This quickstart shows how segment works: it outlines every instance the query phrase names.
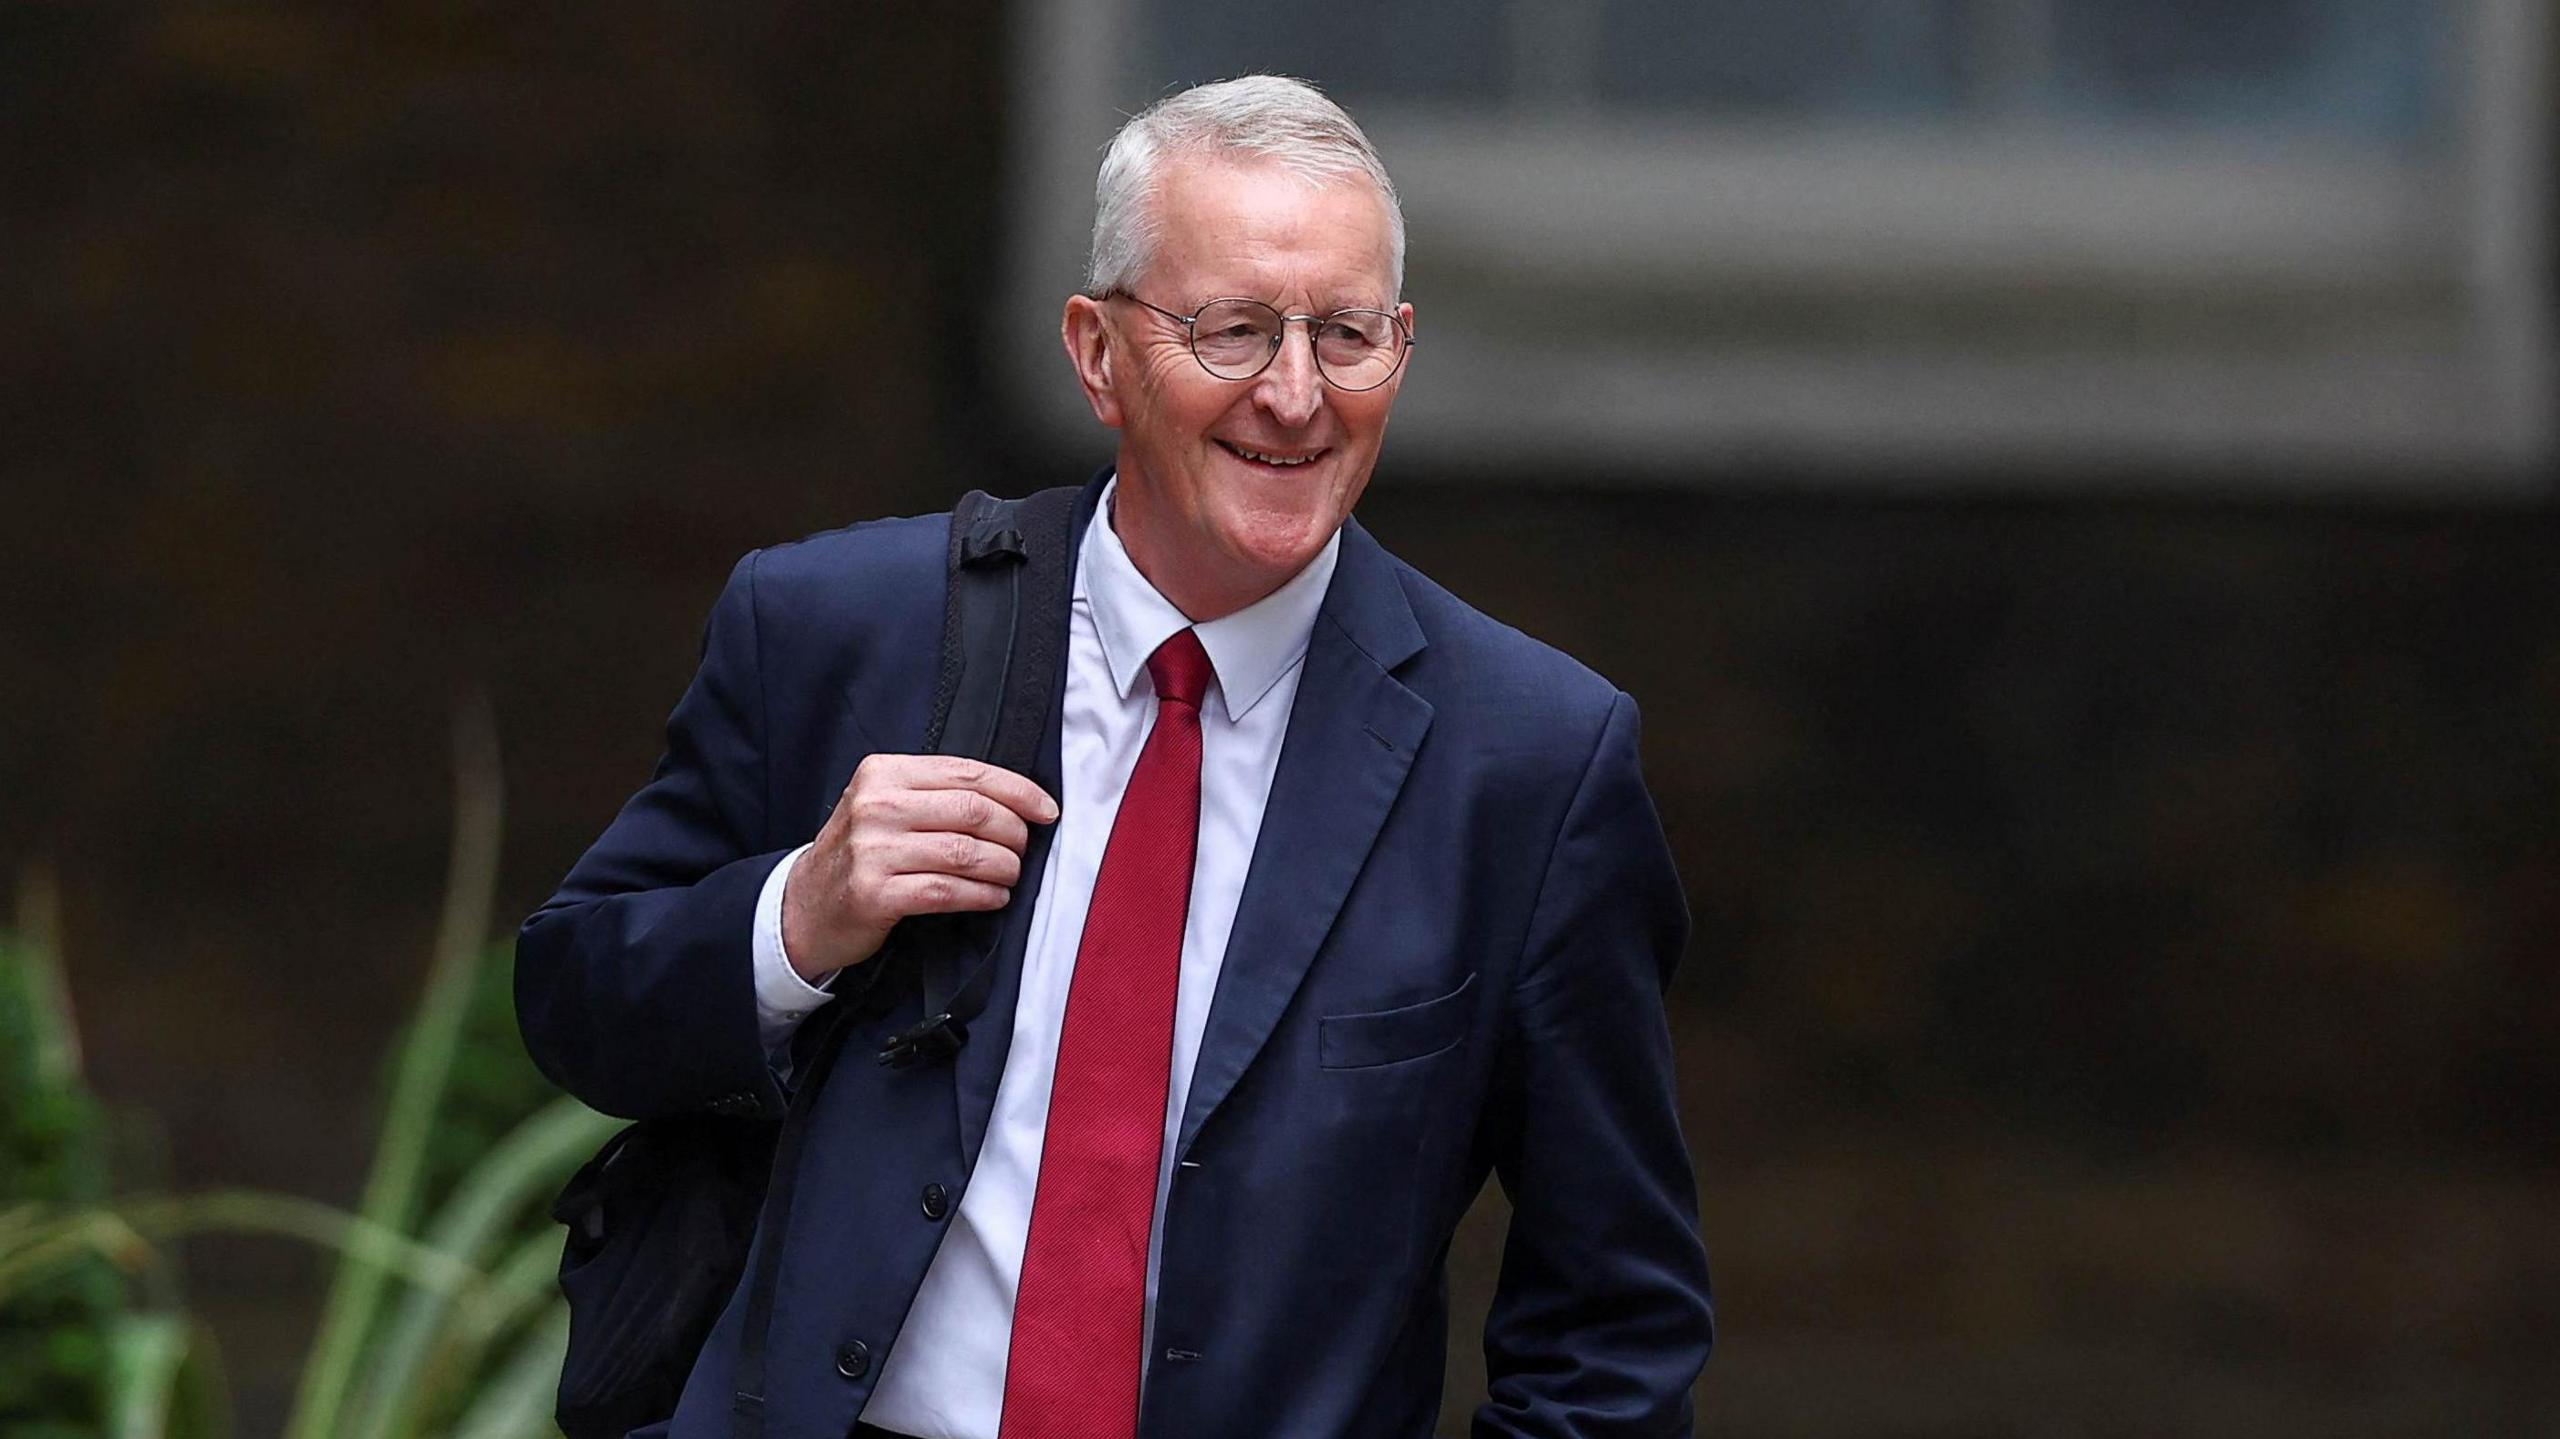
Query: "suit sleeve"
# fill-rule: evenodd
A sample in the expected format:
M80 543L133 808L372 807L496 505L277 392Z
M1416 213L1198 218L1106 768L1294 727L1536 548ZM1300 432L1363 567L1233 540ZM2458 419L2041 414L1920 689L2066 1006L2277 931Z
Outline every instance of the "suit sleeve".
M1677 1120L1676 1089L1663 994L1688 933L1687 912L1664 837L1638 768L1636 707L1617 695L1557 836L1532 919L1498 1075L1491 1158L1514 1209L1496 1293L1487 1322L1488 1400L1474 1418L1477 1436L1687 1436L1692 1427L1690 1392L1712 1344L1712 1310L1689 1157Z
M519 933L514 981L519 1026L538 1068L572 1094L603 1112L637 1118L710 1109L732 1113L781 1113L783 1100L760 1039L752 962L753 924L762 883L791 847L767 844L767 759L755 598L756 554L749 554L734 570L707 623L698 671L667 722L665 752L650 782L628 803Z

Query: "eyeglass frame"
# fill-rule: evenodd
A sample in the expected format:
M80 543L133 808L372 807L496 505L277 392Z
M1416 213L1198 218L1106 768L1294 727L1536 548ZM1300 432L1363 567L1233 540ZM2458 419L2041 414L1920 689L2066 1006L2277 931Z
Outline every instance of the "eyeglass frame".
M1265 301L1246 296L1218 296L1205 301L1187 316L1147 301L1127 289L1117 286L1104 290L1095 299L1125 298L1185 328L1187 349L1204 372L1219 380L1240 384L1257 378L1269 368L1285 343L1288 327L1305 321L1310 342L1310 359L1323 382L1346 393L1369 393L1393 381L1418 339L1397 311L1367 306L1347 306L1323 315L1286 313ZM1355 388L1342 384L1332 377L1315 351L1314 338L1318 325L1344 313L1381 314L1392 323L1400 343L1395 350L1395 364L1374 384ZM1272 346L1259 366L1244 376L1221 375L1198 353L1198 317L1211 307L1226 303L1248 303L1258 305L1281 318L1278 342Z

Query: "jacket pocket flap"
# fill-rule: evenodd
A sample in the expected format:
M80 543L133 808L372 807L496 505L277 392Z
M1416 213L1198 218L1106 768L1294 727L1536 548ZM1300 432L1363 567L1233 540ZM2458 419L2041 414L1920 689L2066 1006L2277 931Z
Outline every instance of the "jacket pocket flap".
M1319 1025L1319 1064L1324 1069L1366 1068L1427 1057L1460 1043L1473 1016L1475 975L1469 974L1456 990L1439 997L1384 1011L1323 1016Z

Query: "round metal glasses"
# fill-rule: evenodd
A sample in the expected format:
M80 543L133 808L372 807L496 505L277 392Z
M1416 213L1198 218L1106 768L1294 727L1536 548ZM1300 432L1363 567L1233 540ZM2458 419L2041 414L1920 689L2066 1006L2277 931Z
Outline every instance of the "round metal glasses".
M1279 352L1291 323L1306 324L1316 367L1324 381L1349 393L1376 389L1394 376L1415 340L1396 313L1368 308L1347 308L1324 315L1285 314L1263 301L1239 297L1211 299L1189 316L1157 306L1125 290L1115 289L1104 294L1128 299L1186 328L1193 357L1210 375L1233 382L1252 379L1268 367Z

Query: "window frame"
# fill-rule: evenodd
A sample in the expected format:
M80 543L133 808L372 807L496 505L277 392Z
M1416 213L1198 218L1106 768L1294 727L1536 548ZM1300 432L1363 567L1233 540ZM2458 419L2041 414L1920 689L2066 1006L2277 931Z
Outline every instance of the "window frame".
M1915 133L1874 126L1709 123L1558 110L1529 123L1512 112L1376 103L1358 112L1400 182L1412 240L1408 288L1428 349L1399 400L1394 450L1430 471L1520 476L1895 480L1914 474L2033 489L2163 473L2214 483L2387 491L2415 484L2540 494L2552 448L2549 0L2464 0L2448 52L2453 116L2439 145L2417 152L2316 139L2068 130L1999 123ZM1103 443L1058 350L1057 306L1081 281L1100 146L1146 95L1131 92L1132 0L1059 0L1024 12L1015 37L1004 270L988 326L1005 395L1041 441ZM1522 295L1614 291L1699 307L1711 318L1684 331L1526 336L1516 321ZM1902 333L1794 336L1785 317L1874 300L1879 314L1964 312L1969 297L2042 297L2021 338L1976 336L1969 322ZM2252 329L2215 337L2231 296L2253 296ZM1712 318L1737 304L1781 317L1760 334ZM2064 333L2081 312L2113 316L2126 333ZM2144 333L2194 318L2203 339L2169 344Z

